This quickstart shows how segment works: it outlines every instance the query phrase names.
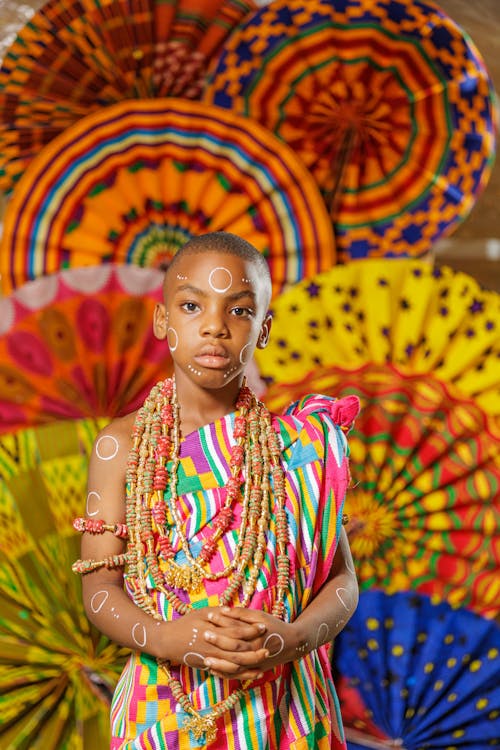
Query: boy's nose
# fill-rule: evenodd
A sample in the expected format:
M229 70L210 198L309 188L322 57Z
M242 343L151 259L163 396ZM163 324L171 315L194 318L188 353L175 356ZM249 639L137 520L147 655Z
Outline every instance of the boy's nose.
M202 327L202 335L206 336L221 337L227 335L227 325L223 315L215 314L210 314L203 320Z

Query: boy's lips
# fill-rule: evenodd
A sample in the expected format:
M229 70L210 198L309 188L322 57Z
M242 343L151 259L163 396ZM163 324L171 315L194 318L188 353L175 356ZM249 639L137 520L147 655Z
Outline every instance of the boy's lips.
M225 368L230 362L230 358L224 347L210 345L212 346L204 346L194 357L195 360L199 365L210 368Z

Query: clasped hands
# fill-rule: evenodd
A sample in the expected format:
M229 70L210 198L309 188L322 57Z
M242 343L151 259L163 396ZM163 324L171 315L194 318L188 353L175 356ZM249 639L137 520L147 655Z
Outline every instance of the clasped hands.
M169 646L176 651L175 658L168 658L171 663L184 664L193 668L209 670L212 675L227 679L237 679L242 681L260 679L264 671L294 659L296 655L297 641L293 625L286 623L270 614L257 610L237 607L233 608L226 607L194 609L181 618L170 623L170 634L174 637Z

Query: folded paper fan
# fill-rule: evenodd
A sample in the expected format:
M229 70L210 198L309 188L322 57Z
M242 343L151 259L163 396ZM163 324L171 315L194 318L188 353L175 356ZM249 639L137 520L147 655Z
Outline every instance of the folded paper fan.
M339 675L338 690L349 748L427 750L440 750L444 748L484 750L498 745L500 738L500 626L464 609L454 608L444 602L434 603L426 597L406 592L390 595L375 590L362 592L357 610L343 632L336 638L334 663Z
M251 0L107 0L50 0L27 23L7 50L0 72L0 188L7 192L11 191L33 157L60 132L89 113L125 99L157 97L169 95L197 99L201 94L208 62L219 50L229 32L255 5Z
M443 384L429 374L405 375L392 366L367 364L355 370L336 367L318 368L299 382L272 385L263 397L270 409L281 411L286 404L312 391L340 397L355 393L361 400L361 411L349 436L352 485L347 493L345 509L349 519L347 530L361 590L377 586L390 593L410 589L463 605L487 617L500 615L500 422L498 417L488 417L472 399L454 397Z
M318 367L336 365L354 369L368 362L376 364L392 363L406 374L431 374L461 395L474 398L486 413L500 415L500 294L482 289L472 277L445 267L439 268L423 261L402 259L389 262L381 260L355 261L301 282L273 302L273 327L270 345L255 354L261 374L269 382L294 382Z
M203 100L255 119L291 146L316 178L333 222L341 261L365 257L421 257L429 252L437 239L450 232L467 216L490 176L495 150L497 118L493 84L480 54L467 34L435 2L380 0L275 0L247 16L233 31L211 68Z
M109 711L110 697L125 662L126 652L96 631L89 623L83 609L80 580L71 573L71 564L79 555L79 538L72 528L72 519L84 512L88 461L95 434L106 422L95 420L61 422L0 437L0 695L0 745L7 748L42 747L50 750L65 747L81 750L88 747L101 748L109 744Z
M221 229L243 236L268 257L275 293L309 275L331 267L335 261L334 241L330 222L314 180L289 147L281 143L263 127L217 107L172 98L126 101L87 116L61 134L40 152L21 179L6 212L0 254L1 285L5 293L29 280L64 267L95 265L110 262L165 267L179 248L193 236Z
M9 296L0 300L0 433L55 420L99 415L112 416L127 413L140 405L154 383L172 372L172 362L167 345L154 337L152 327L153 309L162 298L163 274L160 270L108 265L99 267L67 270L28 283Z

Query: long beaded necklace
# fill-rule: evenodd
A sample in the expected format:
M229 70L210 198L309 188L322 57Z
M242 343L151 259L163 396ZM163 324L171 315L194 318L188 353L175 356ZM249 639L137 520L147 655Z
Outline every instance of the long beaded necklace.
M162 592L175 610L182 615L192 608L191 604L182 600L173 589L178 588L193 592L197 591L205 580L227 579L227 585L218 598L221 605L231 605L241 590L242 594L235 605L247 607L254 593L267 546L271 509L274 513L276 532L277 589L272 614L283 619L285 612L284 598L289 586L288 528L285 507L285 479L280 463L280 449L268 410L244 384L236 405L237 414L233 433L236 443L231 450L230 475L225 486L226 496L224 505L214 522L213 534L205 543L197 559L192 554L177 507L177 475L180 458L180 423L175 381L171 379L159 383L154 387L137 415L127 467L126 523L128 530L127 577L137 604L156 619L162 619L147 585L147 571L152 575L156 589ZM214 706L210 713L202 715L193 707L180 682L172 674L166 661L157 660L165 673L174 697L190 717L184 725L200 740L205 736L207 743L216 737L216 720L239 701L250 681ZM225 568L214 573L208 565L217 551L218 542L234 520L233 507L240 500L242 505L239 534L233 559ZM173 528L187 563L180 564L175 561L176 552L170 538L169 527ZM164 563L161 569L158 560L160 554Z

